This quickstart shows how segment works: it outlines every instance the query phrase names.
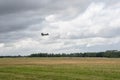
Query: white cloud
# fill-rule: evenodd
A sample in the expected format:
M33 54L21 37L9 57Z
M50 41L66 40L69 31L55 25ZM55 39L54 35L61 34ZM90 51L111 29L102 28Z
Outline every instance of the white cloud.
M49 22L55 22L56 18L56 16L54 15L50 15L46 17L45 16L45 20Z
M5 44L4 43L0 43L0 48L4 47Z
M95 36L98 37L105 37L103 36L107 37L111 36L111 34L115 29L119 29L120 27L119 21L120 21L119 15L120 13L120 5L119 8L114 8L114 5L111 9L111 7L106 7L105 4L101 3L92 3L86 10L85 12L80 14L80 15L75 18L71 20L65 21L60 20L55 22L51 22L50 21L49 26L53 26L58 28L57 32L60 33L62 39L63 38L68 38L72 36L75 38L78 37L78 38L91 37ZM53 30L52 27L51 30ZM114 35L112 36L113 38L114 36ZM50 29L49 30L50 32Z

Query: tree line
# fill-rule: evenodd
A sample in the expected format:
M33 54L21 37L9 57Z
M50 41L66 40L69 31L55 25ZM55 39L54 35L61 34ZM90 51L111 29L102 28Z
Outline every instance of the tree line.
M77 53L69 53L71 54L64 53L60 53L56 54L52 53L34 53L27 56L17 55L19 56L0 56L0 58L12 58L25 57L102 57L115 58L120 58L120 51L116 50L108 50L104 52L91 52Z
M108 50L104 52L91 52L77 53L69 53L71 54L61 53L57 54L51 53L37 53L29 55L28 57L104 57L115 58L119 58L120 56L120 51L116 50Z

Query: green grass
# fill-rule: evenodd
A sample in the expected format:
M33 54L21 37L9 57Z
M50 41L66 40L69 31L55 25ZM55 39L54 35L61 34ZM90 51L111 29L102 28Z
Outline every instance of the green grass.
M0 80L120 80L120 59L118 58L0 58Z

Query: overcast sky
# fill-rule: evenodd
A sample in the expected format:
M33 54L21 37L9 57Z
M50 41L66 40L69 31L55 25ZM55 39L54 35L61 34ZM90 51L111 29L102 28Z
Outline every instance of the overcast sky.
M80 52L95 51L116 50L120 50L120 0L0 0L0 55L27 55L33 53L41 52L45 52L52 53L52 52L57 53L68 52L66 53L73 52ZM51 35L43 37L41 35L42 31L44 33L48 33Z

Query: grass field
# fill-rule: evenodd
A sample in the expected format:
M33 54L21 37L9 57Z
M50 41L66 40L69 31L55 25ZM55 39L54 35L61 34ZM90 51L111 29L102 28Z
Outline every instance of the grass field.
M0 58L0 80L120 80L120 58Z

